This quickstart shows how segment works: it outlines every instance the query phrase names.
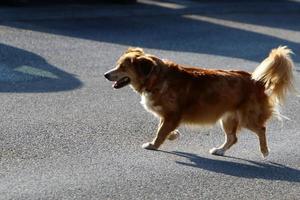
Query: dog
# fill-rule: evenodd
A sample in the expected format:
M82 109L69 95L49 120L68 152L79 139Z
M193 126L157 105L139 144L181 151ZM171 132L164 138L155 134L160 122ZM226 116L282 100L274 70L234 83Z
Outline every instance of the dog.
M258 136L262 156L266 157L269 153L266 136L266 122L274 115L280 115L276 108L284 102L287 92L293 90L293 62L290 56L293 52L285 46L281 46L272 50L267 58L251 73L245 71L210 69L183 66L167 60L163 60L153 55L147 54L140 48L129 48L118 60L115 68L109 71L104 74L105 78L114 82L113 88L118 89L130 85L135 91L141 95L141 103L147 111L151 112L160 119L159 126L154 139L142 145L143 149L157 150L163 143L167 139L174 140L179 136L179 132L175 129L181 124L202 125L214 123L220 121L225 134L225 140L223 144L216 148L210 150L210 154L222 156L228 149L237 142L237 133L243 128L249 129Z

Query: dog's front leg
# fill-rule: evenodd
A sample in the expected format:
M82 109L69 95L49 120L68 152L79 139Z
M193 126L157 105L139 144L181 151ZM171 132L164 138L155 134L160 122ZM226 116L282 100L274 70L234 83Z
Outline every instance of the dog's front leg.
M166 139L171 132L174 131L179 124L179 119L178 119L175 117L169 117L165 118L162 118L160 121L159 127L155 137L152 142L144 143L142 146L142 148L151 150L155 150L159 148L160 146Z

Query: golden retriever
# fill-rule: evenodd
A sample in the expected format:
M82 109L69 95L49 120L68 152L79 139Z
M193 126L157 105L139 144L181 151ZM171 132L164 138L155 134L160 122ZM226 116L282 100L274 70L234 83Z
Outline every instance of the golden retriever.
M113 87L118 89L130 84L134 90L140 94L142 98L141 102L145 109L160 118L159 128L153 141L143 144L142 148L154 150L158 149L167 138L171 140L175 139L179 136L179 132L175 129L181 124L212 124L220 120L222 126L225 133L225 142L217 148L211 148L210 153L214 155L224 155L225 151L237 142L237 132L242 128L246 128L254 132L258 137L260 145L260 151L264 157L268 155L269 151L266 139L266 122L273 115L279 114L276 109L277 105L283 102L287 92L293 88L293 63L290 57L292 51L286 47L281 46L272 50L267 58L256 68L252 74L244 71L230 70L230 71L189 67L183 66L170 61L162 60L155 56L146 53L140 48L129 48L119 59L115 68L107 72L104 76L110 81L114 81Z

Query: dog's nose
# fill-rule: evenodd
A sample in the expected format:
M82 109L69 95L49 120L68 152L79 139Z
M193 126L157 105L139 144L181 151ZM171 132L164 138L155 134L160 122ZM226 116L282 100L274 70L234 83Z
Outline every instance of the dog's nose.
M104 76L107 80L108 79L110 78L110 74L109 73L105 73Z

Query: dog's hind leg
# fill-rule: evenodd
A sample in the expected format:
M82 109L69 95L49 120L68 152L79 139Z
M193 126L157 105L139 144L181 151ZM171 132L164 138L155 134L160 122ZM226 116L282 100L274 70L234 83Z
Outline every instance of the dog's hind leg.
M142 148L151 150L155 150L159 148L162 143L166 140L170 133L176 129L179 124L179 122L180 120L175 117L166 117L168 118L161 119L158 131L157 130L156 136L153 140L152 142L144 143L142 146Z
M252 127L247 127L247 128L255 133L258 137L260 146L260 150L262 154L263 157L267 157L269 153L269 150L267 144L266 134L266 130L265 126L250 126Z
M239 127L239 122L238 118L236 114L226 114L221 120L221 124L223 128L225 135L225 139L224 143L220 146L216 148L212 148L210 151L211 154L216 155L223 156L226 150L227 150L233 145L237 142L237 138L236 134Z

